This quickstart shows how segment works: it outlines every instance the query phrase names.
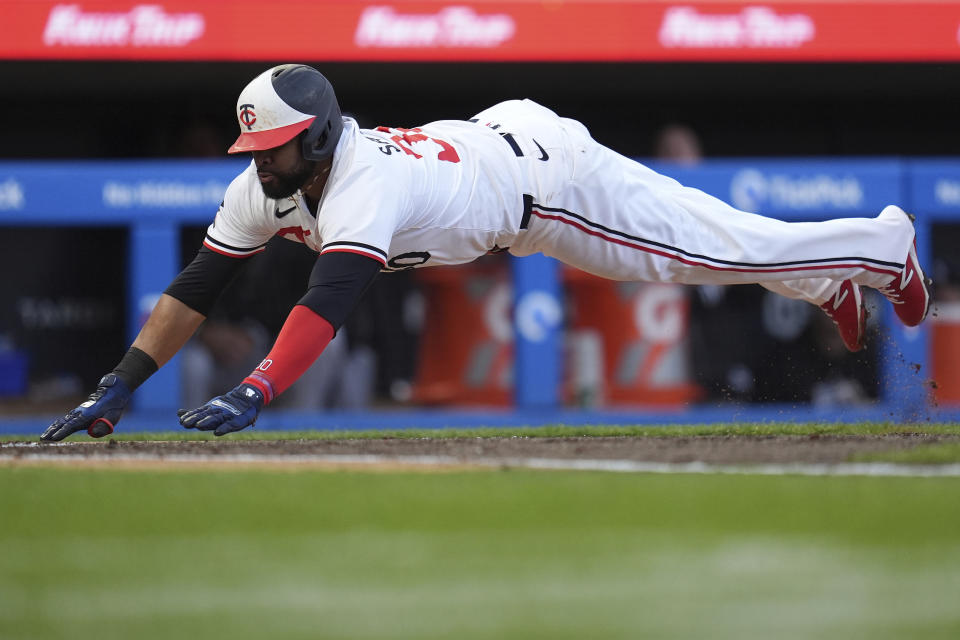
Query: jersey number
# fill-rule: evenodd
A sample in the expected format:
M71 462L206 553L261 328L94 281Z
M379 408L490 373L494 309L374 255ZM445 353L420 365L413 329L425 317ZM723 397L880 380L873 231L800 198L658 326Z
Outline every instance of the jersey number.
M400 271L412 269L429 261L431 257L430 252L407 252L393 257L389 259L384 270L391 271Z
M400 132L389 137L405 153L419 159L423 156L415 152L412 147L418 143L429 140L439 145L443 150L437 154L437 160L455 163L460 163L460 158L454 147L446 141L423 134L421 129L417 128L410 129L379 126L375 130L386 133Z

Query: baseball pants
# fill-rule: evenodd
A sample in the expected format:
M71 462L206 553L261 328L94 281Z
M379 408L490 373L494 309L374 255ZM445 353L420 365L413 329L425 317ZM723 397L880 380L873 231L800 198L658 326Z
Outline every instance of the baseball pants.
M756 283L779 294L821 305L833 296L844 280L879 289L900 273L915 233L911 221L898 207L888 207L875 218L844 218L818 222L786 222L739 210L699 190L685 186L597 143L581 123L564 118L529 100L503 102L477 115L481 122L500 123L501 131L510 132L524 154L519 157L528 195L525 228L510 247L511 253L522 256L539 252L596 275L615 280L725 285Z

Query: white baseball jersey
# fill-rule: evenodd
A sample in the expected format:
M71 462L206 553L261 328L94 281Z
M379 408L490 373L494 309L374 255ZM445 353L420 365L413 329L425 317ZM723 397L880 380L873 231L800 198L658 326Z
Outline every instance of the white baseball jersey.
M385 270L469 262L495 248L509 246L520 226L522 207L519 169L509 146L492 130L467 121L440 121L415 129L360 129L354 120L345 118L343 135L337 147L316 218L312 216L299 192L289 199L274 200L264 196L253 163L232 182L204 243L212 250L240 257L260 252L271 237L278 234L304 243L319 253L345 251L363 254L380 261Z
M610 279L703 284L759 283L772 291L820 305L831 297L847 278L866 286L881 287L899 273L913 237L912 223L894 207L875 218L848 218L812 223L788 223L735 209L717 198L687 187L595 142L583 125L526 99L497 104L469 121L439 121L414 129L361 129L347 118L316 218L310 214L300 194L278 201L264 196L253 163L228 188L224 202L204 242L209 249L236 256L256 254L274 234L298 240L319 252L350 251L377 259L385 270L468 262L492 250L507 248L515 255L546 254L578 268Z

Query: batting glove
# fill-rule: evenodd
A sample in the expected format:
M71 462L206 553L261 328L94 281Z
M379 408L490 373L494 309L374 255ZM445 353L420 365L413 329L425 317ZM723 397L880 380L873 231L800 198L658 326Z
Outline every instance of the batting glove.
M44 441L59 441L76 432L85 429L91 437L102 437L112 432L130 398L132 393L125 383L114 374L106 374L99 382L97 388L87 400L50 425L39 438Z
M250 384L241 384L226 394L215 398L196 409L177 411L182 427L207 431L214 430L214 435L220 436L243 429L254 424L264 404L264 396L260 390Z

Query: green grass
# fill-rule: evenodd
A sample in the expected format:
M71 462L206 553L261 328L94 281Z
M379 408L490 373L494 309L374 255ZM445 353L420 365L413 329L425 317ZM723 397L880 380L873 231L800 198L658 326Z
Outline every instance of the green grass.
M228 438L236 440L335 439L358 438L397 438L416 439L423 438L524 437L605 436L656 436L669 437L750 435L755 436L790 435L875 435L909 433L920 433L946 435L960 435L960 423L905 423L801 423L770 422L766 423L743 423L642 426L612 426L608 425L520 427L462 429L417 429L350 431L258 431L254 428L231 434ZM120 431L110 437L120 440L165 440L182 441L215 439L214 435L193 430L123 433L121 424ZM37 441L38 435L0 435L0 442ZM70 437L68 441L93 440L82 432Z
M948 464L960 462L960 442L927 445L922 445L909 449L884 452L856 454L852 457L854 462L886 462L902 464Z
M783 477L540 472L379 473L298 471L123 471L0 467L0 637L13 639L308 638L551 638L798 638L960 638L960 478Z

